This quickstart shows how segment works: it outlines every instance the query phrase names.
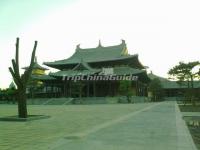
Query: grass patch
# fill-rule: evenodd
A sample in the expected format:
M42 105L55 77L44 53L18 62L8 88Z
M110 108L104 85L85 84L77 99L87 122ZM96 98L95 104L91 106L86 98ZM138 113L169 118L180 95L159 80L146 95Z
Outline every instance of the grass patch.
M200 127L198 127L190 126L188 125L189 130L192 136L193 140L194 141L196 146L198 150L200 150Z
M199 127L200 117L198 116L184 116L183 118L186 122L191 135L196 146L198 150L200 150L200 125ZM183 112L200 112L200 106L199 104L195 106L194 106L190 104L185 105L181 104L180 106L179 104L180 111Z
M200 112L200 105L199 104L195 106L194 106L190 104L185 105L181 104L180 106L179 104L180 111L183 112Z

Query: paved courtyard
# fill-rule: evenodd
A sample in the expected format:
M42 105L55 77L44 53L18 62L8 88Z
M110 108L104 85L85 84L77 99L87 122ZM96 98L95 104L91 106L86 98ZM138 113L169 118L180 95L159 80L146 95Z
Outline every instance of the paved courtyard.
M163 102L161 103L127 104L99 105L84 105L52 106L43 106L41 105L29 106L29 110L31 114L43 114L52 116L48 119L39 120L28 122L0 122L0 150L29 150L36 149L43 150L47 149L56 150L104 150L194 150L196 149L188 130L184 122L181 118L182 117L178 108L175 102ZM5 116L14 115L16 112L16 106L0 105L0 117Z

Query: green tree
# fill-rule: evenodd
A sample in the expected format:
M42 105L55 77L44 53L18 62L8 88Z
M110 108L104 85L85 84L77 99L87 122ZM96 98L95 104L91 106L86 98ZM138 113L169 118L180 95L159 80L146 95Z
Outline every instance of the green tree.
M26 90L27 84L29 80L33 69L35 54L37 45L37 41L35 41L34 48L33 48L31 60L29 68L23 73L25 74L20 75L19 68L19 38L17 38L16 43L16 54L15 59L12 59L12 64L13 68L9 67L9 70L12 76L14 81L17 86L16 95L17 93L18 110L18 117L21 118L27 118L28 116L27 111L26 94Z
M8 102L16 103L15 102L16 89L14 88L9 88L5 90L5 94L7 98Z
M39 81L35 79L30 78L29 83L28 81L27 86L29 90L29 96L32 98L36 97L35 96L35 94L43 85L44 84Z
M175 66L171 69L169 70L168 74L173 77L174 77L174 79L178 80L178 81L181 85L181 82L186 81L187 81L187 88L188 86L186 93L185 92L186 97L190 100L193 105L195 105L194 88L194 83L193 81L199 77L199 71L194 72L193 69L198 66L200 65L200 62L199 61L195 61L193 62L186 63L182 62L179 62L179 64Z
M84 81L75 81L77 82L73 82L71 83L72 93L74 96L78 96L80 101L80 103L82 103L83 89L85 85L83 82ZM74 103L76 103L75 100Z
M131 85L132 84L131 81L127 80L121 80L119 85L119 89L120 95L125 96L126 96L128 103L131 103L132 90Z
M149 85L149 91L150 91L152 95L151 94L152 101L158 101L162 100L164 95L163 90L163 88L161 82L158 78L154 78L153 81L152 79Z

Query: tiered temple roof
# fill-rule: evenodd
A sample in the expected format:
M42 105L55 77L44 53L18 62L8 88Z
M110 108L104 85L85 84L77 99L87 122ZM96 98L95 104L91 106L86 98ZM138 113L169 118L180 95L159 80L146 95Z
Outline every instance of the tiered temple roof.
M134 63L134 68L144 69L145 67L140 63L138 59L138 55L132 55L128 54L128 52L125 41L123 40L122 39L122 43L118 45L105 47L100 44L95 48L90 48L84 49L80 48L80 45L78 45L75 52L70 58L62 60L51 62L45 62L44 64L50 67L51 67L62 70L63 69L72 69L74 68L76 64L80 63L80 61L81 59L93 67L102 67L101 64L104 66L107 65L107 66L111 66L114 64L113 63L118 65L122 62L126 64L129 64Z
M47 78L49 79L67 77L71 77L80 75L82 76L98 74L101 75L103 71L103 68L112 68L113 72L113 75L135 75L139 76L139 79L145 82L148 82L149 80L144 66L140 63L138 59L138 55L130 55L128 52L125 41L123 39L120 45L108 46L106 47L102 46L100 42L99 41L99 45L95 48L88 48L84 49L80 47L80 45L77 46L74 54L70 57L68 59L60 60L52 62L45 62L44 64L50 67L55 68L61 70L55 73L51 73L48 75L52 78Z
M33 68L32 75L31 73L31 78L35 80L53 80L56 78L50 77L50 76L45 74L45 71L48 70L47 68L43 67L39 64L38 65L37 58L35 57ZM27 70L28 68L29 67L24 67L21 69L23 69Z
M35 58L34 65L33 64L33 69L47 70L49 70L47 68L43 67L42 66L38 64L37 59L38 58ZM28 69L28 67L24 67L21 69L26 69L24 70Z

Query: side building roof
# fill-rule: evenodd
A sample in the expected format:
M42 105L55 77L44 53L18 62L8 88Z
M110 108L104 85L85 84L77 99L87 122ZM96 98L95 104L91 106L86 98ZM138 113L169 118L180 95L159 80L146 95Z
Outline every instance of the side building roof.
M156 78L158 78L161 82L162 85L164 89L183 89L187 88L187 83L188 82L184 81L180 84L177 83L177 81L170 81L170 80L156 75L151 72L152 73L148 74L148 77L152 80ZM194 88L200 88L200 81L194 81Z
M156 75L151 72L151 73L148 74L148 77L152 80L156 78L157 78L162 82L171 81L166 78L162 77L161 77L157 75Z

